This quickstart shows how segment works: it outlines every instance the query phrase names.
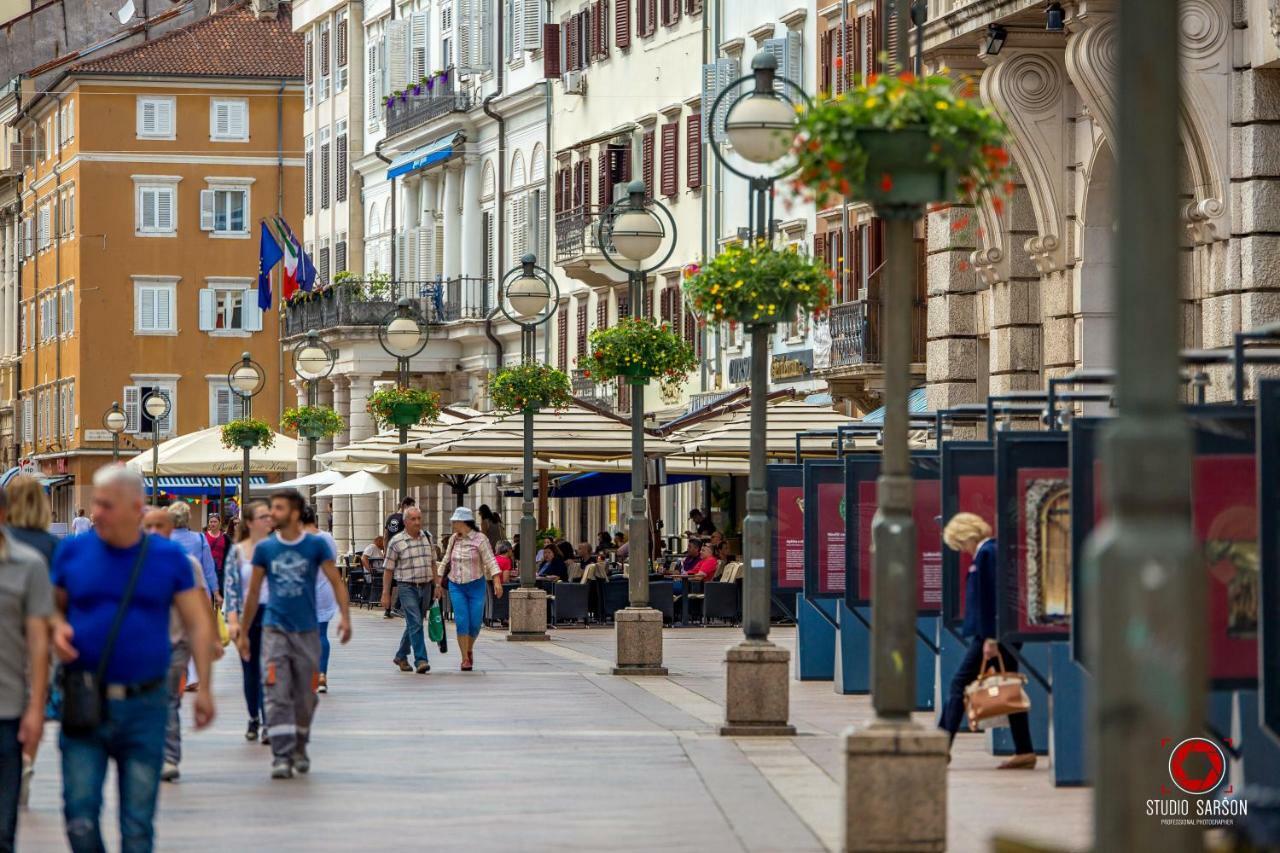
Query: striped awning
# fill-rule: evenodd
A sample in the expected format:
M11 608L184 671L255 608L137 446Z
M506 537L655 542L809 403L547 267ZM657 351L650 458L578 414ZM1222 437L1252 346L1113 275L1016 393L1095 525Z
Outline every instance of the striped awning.
M193 496L200 495L217 495L224 491L228 495L236 494L241 480L238 476L222 478L214 476L171 476L159 478L159 488L162 493ZM267 480L266 476L251 476L250 481L251 486L265 485ZM149 476L146 481L148 495L153 491L153 480Z

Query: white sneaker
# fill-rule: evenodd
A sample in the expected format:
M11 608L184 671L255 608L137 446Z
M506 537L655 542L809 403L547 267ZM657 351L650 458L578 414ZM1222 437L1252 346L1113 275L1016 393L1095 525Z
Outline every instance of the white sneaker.
M293 775L293 769L292 764L289 759L284 757L275 759L272 766L271 775L272 779L290 779Z
M178 765L171 762L165 762L162 767L161 780L165 782L176 782L180 777L180 773Z
M31 780L34 774L34 766L30 758L25 755L23 757L23 767L19 792L19 806L24 808L28 806Z

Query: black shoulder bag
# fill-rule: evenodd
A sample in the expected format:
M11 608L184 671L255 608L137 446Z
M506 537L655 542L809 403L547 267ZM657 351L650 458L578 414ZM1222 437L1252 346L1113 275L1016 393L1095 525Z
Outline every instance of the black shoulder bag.
M130 578L117 610L96 671L62 669L62 729L70 735L88 734L106 721L106 701L105 674L111 658L116 640L140 576L148 548L149 536L144 534L141 547Z

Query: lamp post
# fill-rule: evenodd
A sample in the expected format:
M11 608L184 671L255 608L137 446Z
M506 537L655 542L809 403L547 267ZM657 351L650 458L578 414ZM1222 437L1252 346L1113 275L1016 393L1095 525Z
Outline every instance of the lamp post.
M408 387L410 359L424 349L428 340L428 328L409 298L401 298L393 311L379 328L379 342L383 349L397 360L397 386L403 389ZM407 495L408 487L407 464L407 452L401 449L398 453L399 495L401 502ZM399 426L399 441L402 448L408 441L408 424L402 422Z
M530 407L523 410L523 486L520 528L521 549L519 570L520 588L513 592L509 606L509 641L530 641L547 640L545 592L537 588L535 578L536 526L533 486L534 412ZM507 272L500 285L499 306L503 314L521 329L521 358L523 363L533 363L535 359L537 327L548 322L558 309L559 287L553 275L538 265L533 253L522 256L520 265Z
M167 416L171 410L171 405L167 394L153 390L142 400L142 407L150 419L152 428L152 446L153 486L152 503L158 506L160 493L159 484L158 450L159 440L159 422Z
M720 733L728 735L757 734L764 735L795 734L789 722L789 652L769 642L772 576L769 551L770 518L768 513L766 441L769 376L768 348L776 318L747 325L751 335L750 412L751 445L748 488L743 529L745 566L743 616L744 640L727 651L726 718ZM777 74L777 61L771 54L758 53L751 62L752 73L730 84L713 103L708 118L712 154L729 171L749 182L749 240L773 242L772 208L774 182L794 172L796 165L784 163L795 135L796 108L809 100L797 84ZM736 165L721 148L727 142L745 163ZM717 120L723 115L723 131Z
M306 333L305 339L293 349L293 360L295 373L307 383L307 405L313 407L318 404L318 382L332 372L337 359L333 349L321 339L316 331L311 330ZM303 436L307 442L307 473L313 473L314 459L319 436L313 433Z
M647 382L630 380L631 384L632 487L629 526L629 607L615 614L616 652L614 674L637 675L667 675L667 670L662 665L662 615L649 606L649 574L651 552L646 494L644 415L644 393ZM616 202L603 211L597 224L597 244L607 262L628 276L631 317L643 316L645 278L648 274L662 267L674 251L678 234L674 218L666 206L653 199L646 200L647 190L643 181L637 179L627 186L627 200ZM666 240L667 250L654 260Z
M252 399L264 388L266 375L262 367L253 360L250 353L244 352L240 360L233 364L227 375L228 383L233 392L242 400L242 418L250 418L252 410ZM250 455L251 445L242 443L242 471L238 505L242 507L248 498L250 482Z
M104 415L102 420L103 426L112 436L112 455L113 463L119 463L119 443L120 437L127 425L127 420L120 407L118 402L113 402L110 409Z

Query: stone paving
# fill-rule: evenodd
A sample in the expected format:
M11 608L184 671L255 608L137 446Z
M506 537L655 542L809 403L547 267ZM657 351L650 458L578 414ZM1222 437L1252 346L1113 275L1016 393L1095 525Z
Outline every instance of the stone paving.
M486 631L477 646L477 671L461 674L455 644L447 656L433 655L433 670L427 677L398 672L390 661L402 624L358 610L352 644L333 650L330 693L322 698L314 733L312 774L288 782L270 781L268 748L246 742L238 665L229 655L216 666L219 718L208 732L186 734L182 781L163 787L157 831L157 850L244 851L404 850L529 851L819 851L839 849L840 774L839 731L870 718L869 698L836 696L828 683L792 683L792 720L801 732L793 739L724 739L715 734L723 715L723 651L741 635L734 629L671 629L664 640L668 679L618 678L606 674L614 651L611 628L553 630L551 643L506 643L500 633ZM1053 789L1048 771L998 772L979 735L959 738L949 776L949 850L988 850L994 833L1084 850L1090 834L1090 793L1084 789ZM55 730L51 726L40 754L29 810L20 816L19 851L64 850ZM109 849L118 849L114 795L109 793L103 820ZM794 629L777 629L774 640L790 646Z

